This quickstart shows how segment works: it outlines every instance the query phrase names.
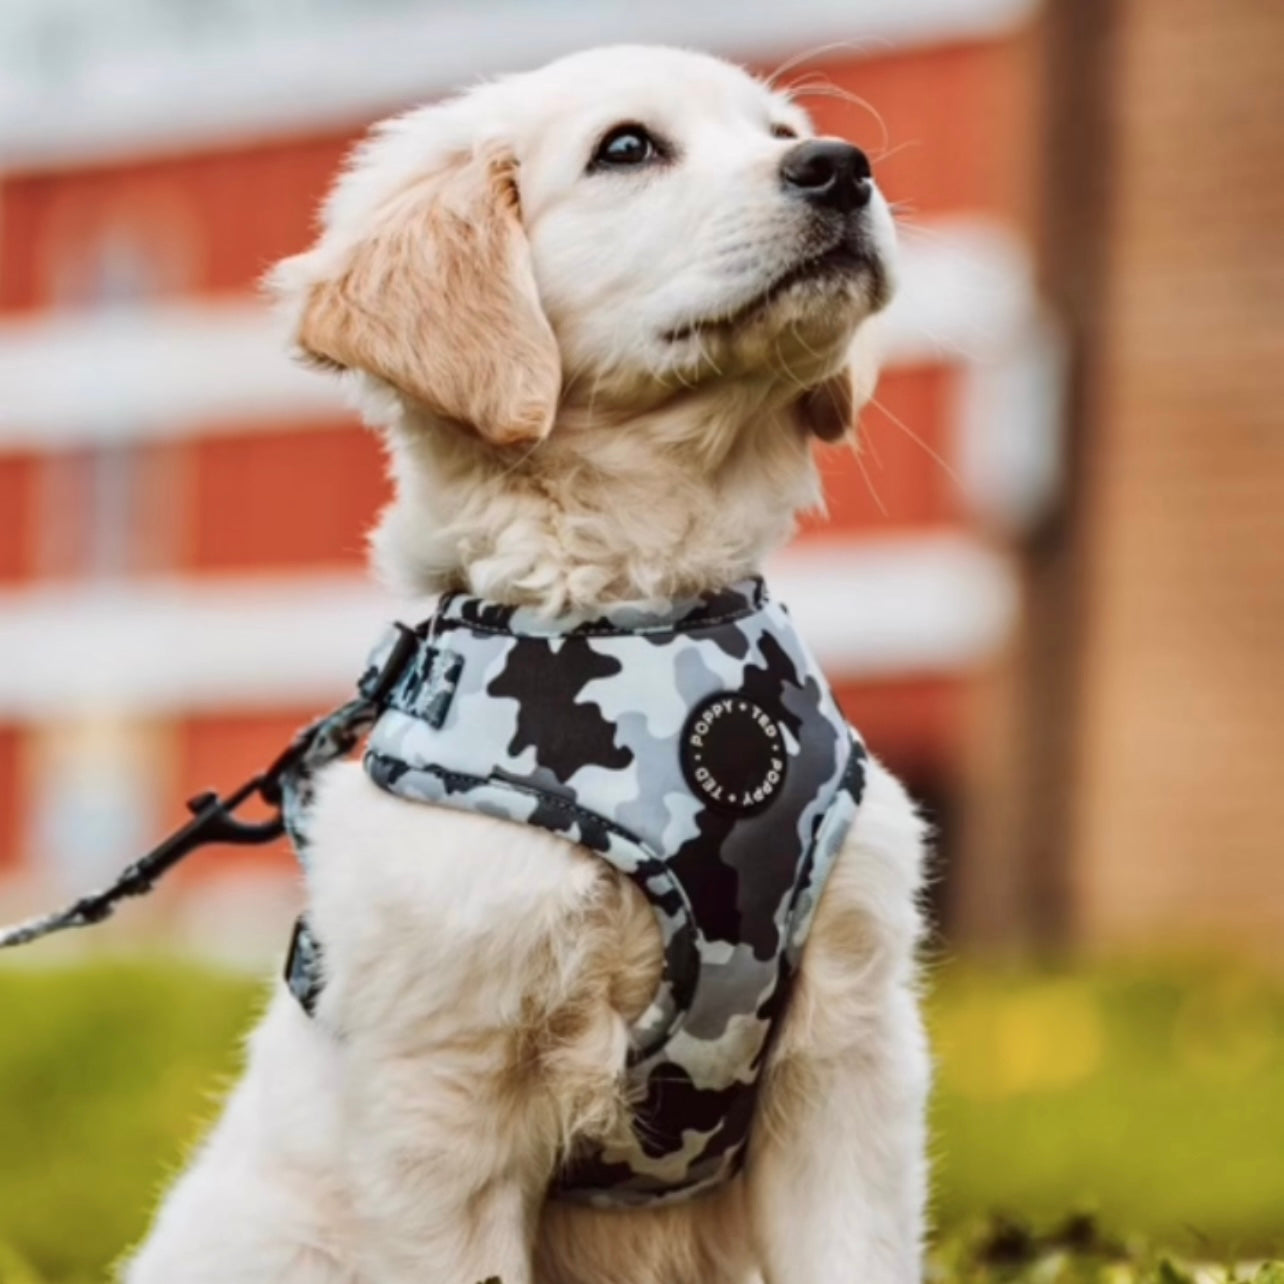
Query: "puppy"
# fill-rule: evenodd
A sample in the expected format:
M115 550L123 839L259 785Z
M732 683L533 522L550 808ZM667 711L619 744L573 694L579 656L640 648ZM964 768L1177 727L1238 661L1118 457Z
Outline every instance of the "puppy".
M563 1199L558 1178L574 1156L640 1137L637 1033L671 969L668 928L653 896L579 829L519 823L492 808L407 802L351 761L320 774L307 826L307 925L321 948L323 983L311 1013L279 986L221 1119L163 1205L148 1239L124 1273L130 1284L478 1284L827 1284L918 1280L926 1180L924 1110L929 1065L914 992L924 828L898 783L860 753L863 784L853 819L840 831L796 970L788 968L731 1079L753 1082L747 1144L708 1169L709 1130L694 1168L644 1156L646 1190L668 1197ZM865 322L889 301L896 277L893 223L859 150L812 136L807 116L783 93L728 64L693 52L631 47L588 51L385 122L360 146L327 201L319 241L272 275L300 352L317 365L347 372L365 418L384 435L397 492L373 537L374 562L387 580L417 593L463 594L482 642L496 619L554 620L572 636L603 636L598 620L669 618L680 602L706 612L740 592L819 495L812 440L842 438L870 384ZM749 739L777 734L765 714L728 740L726 770L741 770ZM653 689L642 715L659 719L666 692Z

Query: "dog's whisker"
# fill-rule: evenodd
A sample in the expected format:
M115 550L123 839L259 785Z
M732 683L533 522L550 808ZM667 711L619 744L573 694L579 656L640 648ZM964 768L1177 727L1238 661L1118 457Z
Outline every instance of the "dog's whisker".
M809 84L804 80L792 83L786 87L786 92L791 99L798 97L823 97L845 102L862 109L872 116L881 132L880 150L885 156L889 143L890 135L885 119L875 106L866 99L833 83L825 76L820 82ZM824 73L811 73L821 75Z
M801 391L808 391L807 382L799 378L780 349L780 338L778 334L773 340L773 349L776 354L781 371L789 381Z
M889 512L875 486L864 463L863 452L859 441L853 439L851 445L852 452L867 489L881 515L885 517L889 516Z
M716 375L722 377L723 373L722 369L708 352L706 348L704 335L697 333L697 345L700 362L707 362Z
M770 88L776 88L776 82L783 76L797 68L826 54L838 51L857 53L869 43L848 39L825 42L808 47L786 59L764 78L764 83ZM788 95L788 88L784 92Z
M894 211L898 229L909 239L917 239L942 244L951 244L951 238L949 234L933 226L929 223L921 223L905 216L899 209Z
M922 139L908 139L879 152L871 157L871 161L875 164L883 164L890 158L902 152L923 146L926 141Z
M798 343L802 347L806 350L808 354L820 360L822 355L813 348L806 340L799 328L799 323L796 319L790 322L791 333Z
M956 488L963 492L964 488L962 480L957 472L940 453L936 450L919 434L913 430L902 420L874 397L871 397L868 404L880 411L892 423L902 431L909 439L915 443L940 467Z
M869 456L880 472L884 470L884 465L875 443L875 434L868 431L868 424L862 423L858 441L854 441L854 445L863 450L867 449Z

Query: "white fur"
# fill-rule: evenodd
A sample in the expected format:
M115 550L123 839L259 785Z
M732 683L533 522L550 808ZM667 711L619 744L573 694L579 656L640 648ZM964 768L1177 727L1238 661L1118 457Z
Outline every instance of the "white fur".
M164 1203L149 1238L125 1271L129 1284L473 1284L496 1275L508 1284L907 1284L920 1278L928 1061L914 994L924 829L898 783L874 762L858 818L826 887L766 1083L745 1174L710 1196L668 1208L609 1213L543 1200L549 1179L570 1141L620 1126L627 1028L648 1000L660 967L652 910L633 886L597 858L542 830L405 802L377 789L354 763L332 767L320 782L307 887L311 920L325 950L328 982L314 1021L279 986L221 1120ZM870 278L802 283L736 323L673 338L688 321L730 316L808 250L807 210L782 192L775 171L790 142L771 136L772 122L806 132L806 119L779 95L724 62L671 50L615 49L589 52L392 121L364 147L330 199L319 245L283 266L275 281L296 326L313 292L341 273L400 194L459 154L500 146L516 159L528 263L562 360L562 387L548 437L529 449L496 445L435 417L386 374L355 371L363 411L388 434L398 495L374 542L383 571L421 590L455 586L557 612L712 588L754 569L818 493L800 394L842 374L880 298ZM585 174L594 139L616 121L641 121L676 141L680 159L647 175ZM865 214L867 236L890 282L895 244L878 196Z

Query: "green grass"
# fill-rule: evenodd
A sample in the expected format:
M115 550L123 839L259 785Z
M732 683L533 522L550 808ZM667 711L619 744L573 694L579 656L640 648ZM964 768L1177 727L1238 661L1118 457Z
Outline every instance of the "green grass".
M955 1229L936 1245L929 1259L926 1284L1284 1284L1284 1262L1242 1262L1177 1258L1137 1238L1125 1242L1103 1233L1095 1218L1074 1214L1038 1233L1025 1223L999 1218L969 1229Z
M1106 1223L1124 1233L1140 1233L1194 1254L1284 1253L1284 987L1238 969L1186 967L1162 970L1122 967L1094 972L1009 975L958 968L941 971L931 1006L939 1077L934 1110L939 1221L949 1228L995 1208L1046 1221L1074 1208L1099 1210Z
M40 1269L38 1279L66 1283L103 1279L105 1264L138 1235L161 1184L174 1169L199 1120L212 1117L216 1096L236 1068L241 1038L258 1003L256 986L177 964L108 964L79 970L0 970L0 1246L0 1284L27 1284L18 1261Z
M1235 968L1139 967L1009 974L950 964L934 975L930 1015L939 1066L934 1122L938 1239L934 1276L975 1282L1028 1278L1040 1284L1183 1284L1179 1271L1148 1245L1159 1245L1182 1261L1240 1262L1284 1251L1284 988ZM177 964L150 962L51 970L0 969L0 1284L71 1284L104 1278L105 1264L140 1234L154 1199L213 1110L238 1058L239 1040L261 1002L261 986ZM1075 1210L1096 1210L1106 1235L1083 1217L1065 1221ZM1284 1284L1280 1275L1253 1284Z

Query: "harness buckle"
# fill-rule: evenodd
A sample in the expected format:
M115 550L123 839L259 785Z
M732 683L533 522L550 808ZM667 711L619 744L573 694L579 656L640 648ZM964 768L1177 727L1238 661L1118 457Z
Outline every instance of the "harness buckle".
M406 667L418 652L422 639L416 631L397 621L394 625L397 635L388 655L377 672L364 676L359 684L359 690L364 698L376 704L382 704L387 700Z
M283 977L289 989L309 1017L314 1015L317 1000L323 987L321 974L320 951L319 943L312 933L305 918L301 916L294 923L283 971Z

